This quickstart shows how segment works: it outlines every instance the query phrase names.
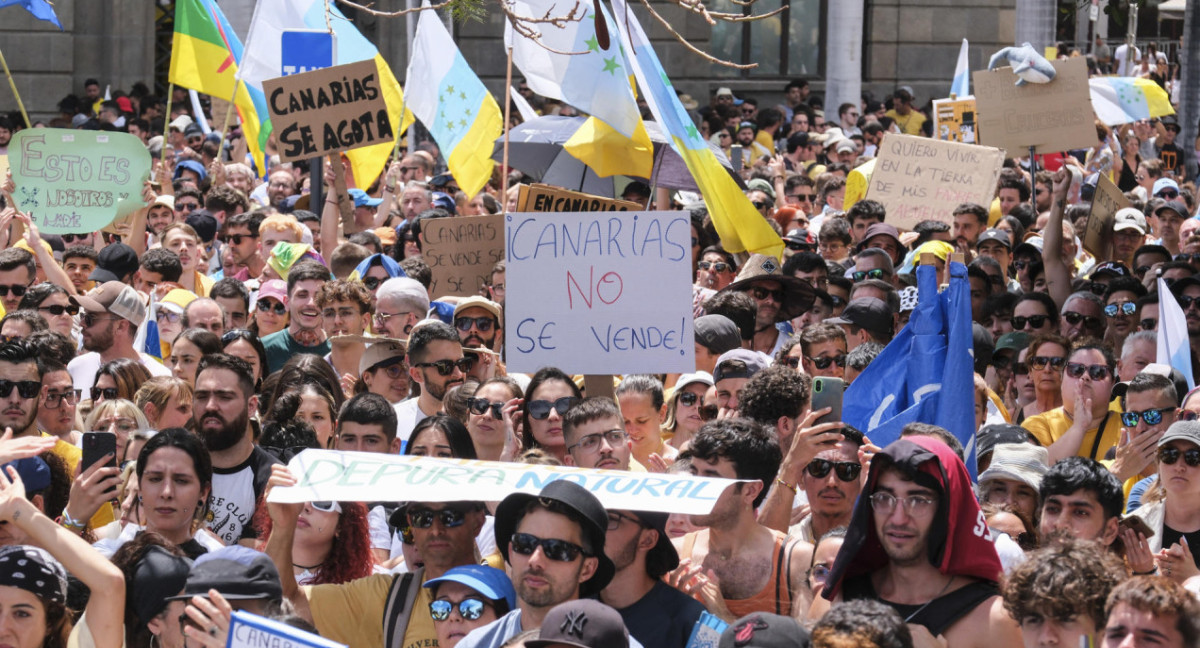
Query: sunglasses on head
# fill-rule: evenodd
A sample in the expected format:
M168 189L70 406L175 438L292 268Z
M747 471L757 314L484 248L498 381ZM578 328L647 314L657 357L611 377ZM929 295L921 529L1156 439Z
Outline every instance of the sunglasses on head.
M540 545L546 558L560 562L572 562L581 555L586 555L584 549L579 545L564 540L554 539L545 539L526 533L514 533L510 540L511 551L524 556L532 555Z
M37 381L13 381L0 379L0 398L9 398L15 386L20 397L26 399L31 399L36 397L39 393L41 389L41 383Z
M10 292L16 297L23 297L29 287L22 285L0 285L0 297L7 297Z
M1140 412L1136 411L1127 411L1121 414L1122 423L1129 428L1137 426L1139 419L1143 420L1148 425L1157 425L1163 421L1163 413L1169 411L1174 408L1158 408L1156 409L1148 409Z
M1027 358L1027 365L1034 370L1043 370L1049 365L1055 370L1061 370L1066 363L1066 357L1035 356L1031 358Z
M1082 322L1086 328L1098 329L1101 325L1101 320L1097 317L1091 316L1087 316L1077 312L1063 312L1062 317L1072 326L1077 326Z
M751 295L757 300L763 300L769 297L777 303L783 303L784 293L783 289L769 290L760 286L751 287Z
M435 519L439 520L442 526L446 528L455 528L465 523L466 512L455 508L446 508L439 510L421 509L409 510L407 516L412 527L424 529L431 528Z
M844 368L846 365L846 360L847 354L840 353L834 356L824 357L813 357L809 356L808 359L814 366L817 370L824 370L830 367L830 365L836 363L839 368Z
M448 376L452 374L455 368L457 368L464 373L470 371L474 364L475 360L474 356L465 356L456 360L443 359L431 362L417 363L411 366L422 368L431 367L435 369L440 376Z
M342 513L342 510L337 501L313 501L308 504L315 510L328 513Z
M463 619L469 621L473 621L480 618L488 604L477 598L466 598L456 604L448 600L436 600L429 603L430 616L436 621L444 621L448 619L452 611L456 608Z
M1127 316L1134 314L1136 310L1136 304L1130 300L1125 302L1115 303L1106 305L1104 311L1106 316L1110 318L1115 318L1119 314Z
M1174 465L1182 455L1185 462L1189 467L1195 467L1200 466L1200 449L1194 448L1190 448L1185 451L1181 451L1177 447L1168 446L1158 449L1158 461L1163 464L1168 465Z
M1072 363L1068 362L1066 366L1066 372L1069 377L1077 379L1082 377L1086 372L1093 381L1101 381L1107 379L1111 373L1108 366L1095 364L1091 365L1086 365L1082 363Z
M1010 319L1011 326L1016 330L1021 330L1025 328L1027 323L1030 324L1035 328L1041 328L1050 318L1046 315L1036 315L1028 317L1014 316Z
M542 400L533 400L528 403L528 413L533 419L544 420L549 417L551 410L556 411L560 417L565 415L570 408L579 402L578 398L572 396L570 397L563 397L554 401Z
M860 282L866 279L882 279L888 275L887 271L881 268L877 268L866 271L856 271L851 275L854 282Z
M501 410L504 405L504 402L492 402L485 398L473 398L468 399L467 404L469 411L477 415L485 415L490 409L492 413L492 417L497 420L502 420L502 415Z
M862 467L858 462L835 462L820 458L813 458L806 467L806 472L815 478L820 479L827 477L832 469L840 481L851 482L859 478Z
M478 330L485 333L491 331L495 322L494 318L485 316L479 317L455 317L454 324L457 329L462 332L468 332L473 326Z
M106 400L112 400L118 397L118 388L104 388L92 387L90 391L92 401L98 401L102 397Z
M79 314L79 307L72 304L70 305L57 305L39 306L37 310L47 312L53 316L60 316L66 313L72 316Z
M273 305L264 299L261 299L256 302L256 310L263 312L269 312L273 310L275 314L281 316L287 314L287 307L281 302L275 302Z

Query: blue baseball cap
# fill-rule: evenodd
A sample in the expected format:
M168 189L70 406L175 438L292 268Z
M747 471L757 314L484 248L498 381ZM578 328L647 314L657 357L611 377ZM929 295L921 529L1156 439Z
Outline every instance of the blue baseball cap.
M462 584L478 592L488 599L496 601L505 600L508 604L510 610L517 608L516 594L510 579L504 571L485 565L465 565L452 568L444 573L441 577L426 581L423 586L431 589L442 582L454 582Z
M355 207L376 207L383 203L382 198L371 198L364 190L356 188L352 188L348 190L348 194L352 199Z
M16 460L4 465L4 469L10 466L15 468L23 483L27 493L35 493L43 490L51 485L51 472L44 460L36 456Z
M456 212L456 203L452 196L443 192L434 191L432 194L432 205L437 208L441 208L447 211L453 216Z

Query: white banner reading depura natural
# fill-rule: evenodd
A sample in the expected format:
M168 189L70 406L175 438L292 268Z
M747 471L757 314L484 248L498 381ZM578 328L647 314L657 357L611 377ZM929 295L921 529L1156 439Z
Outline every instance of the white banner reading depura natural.
M292 503L315 501L413 501L436 502L480 500L497 501L514 492L535 494L551 481L562 479L580 484L594 494L606 508L689 514L708 514L723 490L740 480L692 476L685 474L644 473L511 463L309 449L289 461L289 468L298 481L298 486L272 489L269 501Z

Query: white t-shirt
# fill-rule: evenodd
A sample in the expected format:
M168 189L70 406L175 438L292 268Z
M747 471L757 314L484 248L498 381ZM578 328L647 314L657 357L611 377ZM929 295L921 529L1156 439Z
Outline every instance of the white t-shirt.
M98 352L88 352L73 359L68 365L68 371L72 377L73 387L84 391L84 398L90 397L89 391L94 385L96 372L100 369L102 363ZM152 376L171 376L172 372L155 358L147 354L139 352L139 356L142 362L147 368Z
M1128 45L1122 44L1114 51L1113 58L1116 63L1116 76L1131 76L1137 60L1141 58L1140 50L1135 47L1133 51L1132 61L1128 55Z
M397 418L397 433L396 438L401 441L401 453L402 453L415 426L428 416L421 410L418 403L420 397L413 397L393 405Z

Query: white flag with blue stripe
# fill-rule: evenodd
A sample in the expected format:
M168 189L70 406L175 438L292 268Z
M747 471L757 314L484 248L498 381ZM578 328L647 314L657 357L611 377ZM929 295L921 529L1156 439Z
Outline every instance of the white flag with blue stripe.
M954 78L952 83L951 94L959 98L962 98L970 95L970 77L968 47L968 40L963 38L961 47L955 70Z
M1185 314L1165 280L1161 276L1157 279L1159 299L1159 318L1156 331L1157 337L1157 354L1156 359L1158 363L1168 365L1177 370L1186 378L1189 389L1195 386L1192 370L1191 350Z

